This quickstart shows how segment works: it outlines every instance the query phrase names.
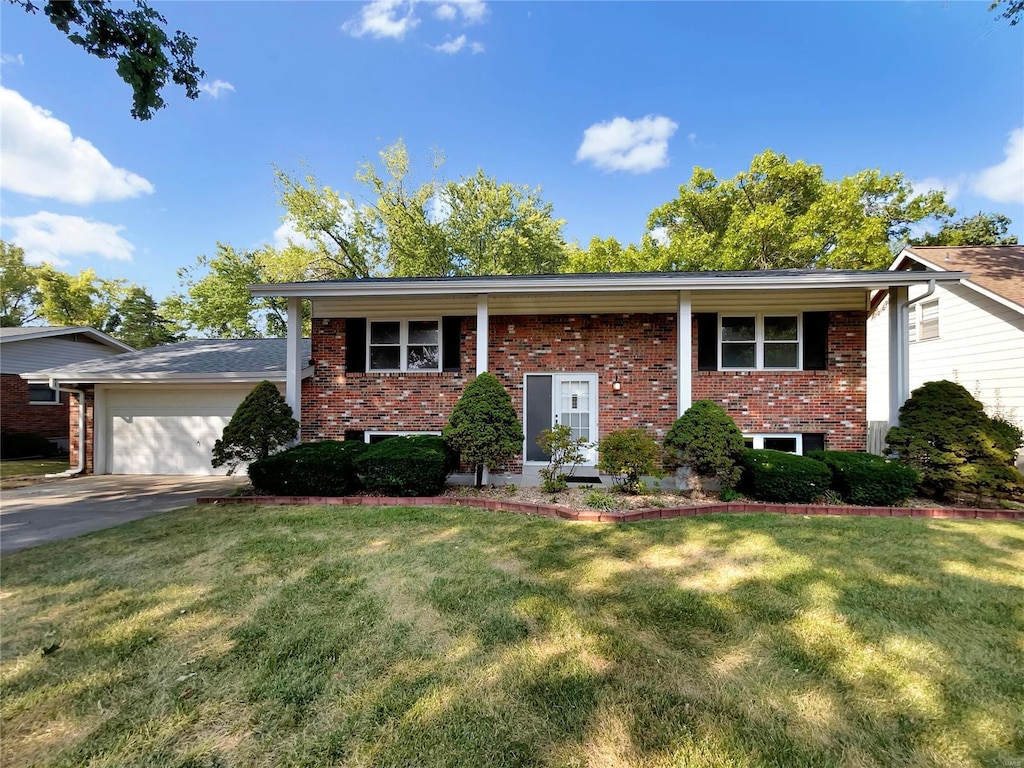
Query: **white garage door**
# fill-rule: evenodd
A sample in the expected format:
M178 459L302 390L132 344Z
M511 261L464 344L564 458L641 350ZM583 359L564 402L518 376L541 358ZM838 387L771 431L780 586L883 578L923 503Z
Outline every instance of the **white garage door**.
M173 390L139 389L109 390L107 397L109 440L108 468L112 474L165 474L198 475L225 474L225 468L214 469L210 463L214 442L222 436L223 431L241 400L251 391L251 386L212 388L178 388Z

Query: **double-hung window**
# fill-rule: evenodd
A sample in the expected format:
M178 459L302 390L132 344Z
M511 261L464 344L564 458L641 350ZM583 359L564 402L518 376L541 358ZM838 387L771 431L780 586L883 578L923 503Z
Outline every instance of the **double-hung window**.
M369 321L368 351L369 371L440 371L440 321L436 319L422 320Z
M720 334L720 368L725 369L799 369L801 364L800 315L725 315L721 317Z

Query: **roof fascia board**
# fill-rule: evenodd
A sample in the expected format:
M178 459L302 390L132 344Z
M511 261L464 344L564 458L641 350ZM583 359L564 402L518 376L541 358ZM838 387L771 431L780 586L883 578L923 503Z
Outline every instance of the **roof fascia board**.
M592 292L611 292L629 290L666 291L689 290L788 290L814 288L855 288L870 290L920 284L932 279L942 282L956 282L970 275L960 272L924 277L919 273L873 273L862 275L822 273L797 276L721 276L684 280L670 276L600 279L569 276L541 281L528 277L518 280L461 279L456 282L443 280L387 282L303 283L252 284L248 286L250 293L258 297L294 296L309 298L404 295L469 294Z
M86 326L75 326L63 328L40 328L39 332L24 334L0 340L4 343L12 343L20 341L28 341L70 335L82 335L87 336L100 343L128 352L138 351L136 349L96 329Z
M897 271L904 260L908 258L926 267L938 272L947 272L950 271L916 253L910 248L905 248L896 258L889 268L890 271Z
M72 370L56 369L52 371L37 371L20 374L21 378L33 383L45 383L52 379L65 383L92 384L151 383L165 382L179 384L257 383L266 380L276 383L284 383L286 372L235 372L203 375L162 373L106 374L77 373ZM311 366L303 369L302 379L312 376L315 369Z
M971 281L965 276L958 281L964 286L1000 304L1018 312L1024 315L1024 307L1010 300ZM908 248L900 254L889 268L896 271L906 258L910 259L928 268L941 272L948 272L943 267L920 256Z

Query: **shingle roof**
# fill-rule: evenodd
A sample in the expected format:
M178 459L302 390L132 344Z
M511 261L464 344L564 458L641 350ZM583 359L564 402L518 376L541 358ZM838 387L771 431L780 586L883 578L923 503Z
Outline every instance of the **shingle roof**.
M906 249L922 262L947 271L962 271L971 273L969 282L1006 299L1024 308L1024 246L969 246L953 247L931 246L914 246Z
M119 341L96 329L88 326L21 326L17 327L0 328L0 343L7 342L27 341L36 339L78 335L86 336L95 341L123 351L135 351L132 347Z
M286 339L200 339L171 344L33 373L33 379L51 377L64 382L88 383L94 381L122 380L127 381L169 378L175 380L210 377L283 380L286 369ZM310 358L310 339L302 339L301 359L304 363Z

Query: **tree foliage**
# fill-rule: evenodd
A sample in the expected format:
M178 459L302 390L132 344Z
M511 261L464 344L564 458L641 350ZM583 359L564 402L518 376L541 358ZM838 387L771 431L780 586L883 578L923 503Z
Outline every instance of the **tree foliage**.
M258 384L241 402L224 430L222 437L215 442L211 463L214 468L227 465L229 475L233 473L239 464L264 459L294 441L300 425L293 417L292 410L276 386L267 380Z
M1016 245L1018 241L1017 237L1007 233L1012 220L1002 214L987 214L980 212L972 216L965 216L956 220L944 222L937 233L926 233L909 241L911 245L932 246L977 246L1000 245Z
M127 290L125 297L117 306L112 322L112 334L121 341L137 349L143 349L176 342L182 340L182 335L170 320L163 315L158 304L144 288L133 286Z
M655 209L648 220L649 232L663 232L669 241L658 250L659 258L652 268L673 271L802 268L884 268L892 258L892 244L905 241L912 225L930 218L952 215L941 191L915 195L903 174L882 175L878 170L865 170L835 181L826 179L821 166L791 160L768 149L754 158L749 169L730 179L719 179L711 169L695 168L689 183L679 187L678 197Z
M482 486L482 472L485 465L496 469L520 453L524 436L522 425L518 418L509 394L496 376L485 371L468 384L454 408L442 435L446 443L461 454L463 460L477 468L477 487Z
M179 30L170 35L165 29L166 19L142 0L137 0L133 10L105 0L46 0L40 6L30 0L8 0L33 14L41 7L48 20L75 44L99 59L116 59L116 72L133 90L132 117L148 121L154 112L166 106L161 92L169 81L184 87L187 97L195 100L199 95L199 83L206 73L193 62L197 40Z
M965 492L997 494L1021 493L1024 479L1013 466L1015 449L1010 443L1016 442L1003 424L997 423L985 413L983 404L976 399L961 385L948 381L932 381L914 390L899 411L899 425L890 429L886 439L889 451L895 454L900 461L916 469L921 474L920 487L923 492L941 499L953 494Z
M51 325L86 325L108 333L116 331L116 307L125 297L129 287L128 281L99 278L92 268L82 270L76 275L60 271L48 264L42 264L36 271L39 299L38 316Z
M0 327L11 327L20 326L35 320L38 315L39 294L37 274L38 268L26 264L24 250L17 246L0 240Z
M598 465L599 469L616 477L614 489L622 493L639 494L644 491L642 477L646 475L655 475L660 472L659 451L655 440L646 430L639 428L630 428L611 432L601 439L598 446L600 459Z
M998 11L997 18L1009 20L1011 26L1016 26L1024 15L1024 0L994 0L989 7L988 11Z

